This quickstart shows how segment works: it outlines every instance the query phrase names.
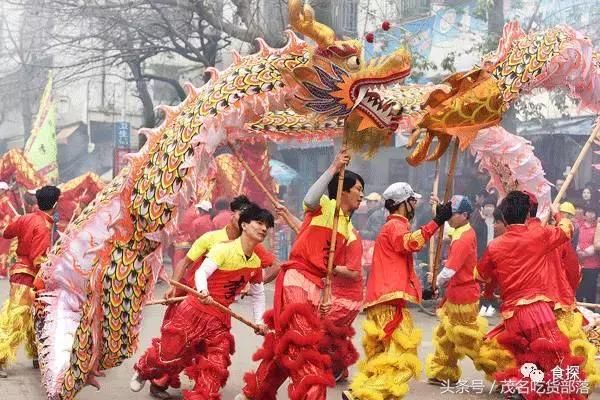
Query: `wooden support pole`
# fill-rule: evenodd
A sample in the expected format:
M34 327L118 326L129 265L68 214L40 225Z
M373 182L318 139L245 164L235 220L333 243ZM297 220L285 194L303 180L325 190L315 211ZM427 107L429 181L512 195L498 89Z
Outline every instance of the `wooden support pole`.
M246 325L252 328L255 332L259 332L259 326L250 321L242 316L234 312L227 307L221 304L214 300L211 300L209 305L214 307L236 319ZM206 298L202 294L194 289L187 286L179 282L173 280L169 280L170 284L175 287L195 296L201 299Z
M271 193L261 180L254 172L246 162L241 156L233 143L229 142L229 146L233 154L237 159L245 170L255 182L260 189L262 190L274 207L281 207L281 204L274 194ZM298 234L299 230L299 226L286 214L288 213L283 213L282 217L295 233Z
M459 142L457 138L455 138L450 163L447 174L443 204L450 200L453 190L454 177L456 169L456 165L458 157L459 146ZM433 266L432 271L432 288L435 293L436 287L437 272L441 257L441 253L443 241L444 229L444 224L439 229Z

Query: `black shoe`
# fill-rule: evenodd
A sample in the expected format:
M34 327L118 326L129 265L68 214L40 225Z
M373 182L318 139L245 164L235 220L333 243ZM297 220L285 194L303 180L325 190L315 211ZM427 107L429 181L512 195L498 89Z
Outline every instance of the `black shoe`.
M39 364L39 360L36 358L35 357L32 361L32 365L33 369L38 369L40 368Z
M151 396L155 398L163 400L170 399L170 395L166 390L166 389L156 385L152 384L151 383L149 390Z

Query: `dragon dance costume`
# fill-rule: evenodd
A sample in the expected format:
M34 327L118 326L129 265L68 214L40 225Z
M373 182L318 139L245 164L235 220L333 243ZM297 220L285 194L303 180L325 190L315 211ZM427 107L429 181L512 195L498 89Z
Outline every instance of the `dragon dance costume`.
M8 363L14 361L19 344L25 341L27 353L30 357L37 358L37 351L35 341L32 313L32 305L35 297L34 280L39 270L40 266L45 260L47 251L51 244L51 234L53 222L53 218L42 210L19 217L4 229L3 238L8 239L18 238L16 263L10 267L9 273L10 279L10 296L0 311L0 367L4 367Z
M229 374L230 357L234 350L234 339L230 332L231 324L231 316L212 306L203 304L197 297L189 295L183 302L173 309L162 325L160 339L154 339L152 345L138 361L134 367L141 380L161 379L166 375L174 376L194 363L193 368L186 371L195 382L194 390L182 392L185 400L205 400L219 398L218 392L225 384ZM264 310L264 288L262 282L261 260L254 252L250 258L244 254L241 238L232 241L215 245L208 253L205 260L196 275L198 290L207 290L214 300L229 307L247 283L251 283L250 294L258 301L253 301L253 312L256 323L261 323ZM198 273L204 274L209 278L199 284ZM207 263L215 266L213 270L202 271Z
M551 264L548 260L554 250L569 240L561 228L551 227L542 229L516 224L508 226L506 233L491 242L477 267L478 274L485 281L496 281L501 291L503 324L492 331L488 336L496 338L499 344L511 353L516 363L512 367L501 369L494 373L494 378L506 386L518 386L520 382L530 382L528 377L523 375L519 367L526 363L533 363L540 370L545 373L544 384L548 384L552 379L552 370L558 367L564 370L583 371L583 358L572 356L568 338L560 331L553 309L555 302L555 293L548 290L547 276L553 272ZM527 400L543 398L544 394L533 391L517 389ZM557 394L555 398L568 399L579 399L583 397L574 392ZM580 372L578 377L582 382L585 376Z
M194 240L211 231L214 229L212 222L209 214L200 215L197 211L195 205L187 209L184 213L182 219L183 222L178 226L178 231L173 244L172 265L174 267L184 258L190 249Z
M409 311L406 307L406 302L420 303L422 296L420 283L413 266L413 253L418 252L438 229L438 224L433 220L412 233L409 220L402 215L392 214L388 218L375 242L374 254L372 268L368 277L365 304L367 318L363 327L364 331L363 342L366 359L360 363L359 372L354 378L350 386L350 393L345 394L346 398L365 399L403 398L409 390L408 381L420 374L421 366L417 356L417 348L421 341L421 331L415 328ZM408 187L411 197L417 198L421 197ZM407 201L410 195L406 195L397 201Z
M322 400L326 398L326 386L333 386L335 382L332 374L330 354L321 347L325 339L324 332L326 321L319 318L318 306L321 300L322 279L327 274L327 259L336 202L325 196L321 196L318 207L306 210L302 227L291 250L289 261L282 265L275 284L274 309L265 315L265 323L274 330L266 336L262 348L255 353L254 360L262 360L256 371L245 375L243 392L246 397L253 400L274 400L278 389L288 377L292 378L288 390L288 398L292 400ZM348 243L352 234L352 225L348 217L340 209L340 214L334 258L334 265L345 265Z
M204 234L194 241L186 256L193 264L187 268L182 279L183 283L190 287L195 287L194 276L204 259L209 252L215 245L235 239L229 231L227 226L221 229L208 232ZM169 370L165 370L161 375L156 370L153 375L158 376L152 379L152 384L161 390L165 390L169 387L180 388L179 371L171 374ZM275 259L274 255L264 248L260 242L254 249L254 253L259 257L262 269L270 266L274 263ZM201 356L199 359L191 360L189 365L185 369L186 375L193 379L200 376L202 369L202 363L205 359ZM181 304L175 303L168 306L163 319L161 331L164 327L169 325L171 320L176 313L178 308ZM161 338L154 338L150 347L146 350L146 354L154 351L161 346Z
M487 321L478 315L479 307L480 289L474 275L477 262L477 241L475 233L468 223L456 229L450 234L451 242L445 268L455 273L449 278L442 305L438 312L440 323L435 330L433 340L435 352L427 358L425 369L428 378L437 381L445 381L456 382L461 378L461 370L457 362L466 356L475 361L479 358L479 351L487 330ZM438 283L443 275L443 271L438 277Z

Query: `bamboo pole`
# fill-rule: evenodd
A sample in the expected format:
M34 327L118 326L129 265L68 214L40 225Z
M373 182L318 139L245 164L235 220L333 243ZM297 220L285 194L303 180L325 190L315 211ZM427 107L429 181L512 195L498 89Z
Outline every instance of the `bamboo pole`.
M242 316L234 312L227 307L223 305L212 299L208 305L212 306L227 314L253 329L256 332L258 332L260 328L257 324L255 324ZM171 285L195 296L201 299L206 297L194 289L174 280L169 280Z
M600 116L595 120L594 126L590 135L588 139L582 148L577 158L573 164L566 178L552 204L554 208L558 207L560 202L565 194L582 162L585 157L590 149L595 139L600 137ZM551 216L549 211L547 218L545 218L544 224L547 223Z
M239 188L238 186L237 196L241 195L243 192L243 190L246 178L247 172L246 168L243 172L242 170L242 176L241 178Z
M577 305L589 308L593 308L600 309L600 304L589 303L583 302L577 302Z
M237 159L246 171L254 181L267 197L274 207L281 207L281 203L279 201L264 184L261 180L254 172L246 162L241 156L233 143L229 142L229 146L233 154ZM291 218L290 218L285 211L282 215L282 217L295 233L298 234L299 228Z
M339 172L338 179L338 183L336 195L336 203L332 228L330 247L328 253L327 272L322 302L324 304L329 304L331 296L331 286L333 271L333 266L336 246L337 238L337 233L341 203L341 199L346 166L344 165ZM347 135L345 135L343 144L342 145L342 150L347 149Z
M146 306L157 305L165 305L180 302L186 298L186 296L183 296L179 297L175 297L167 299L154 299L149 301L145 303Z
M440 161L438 158L435 165L435 174L433 183L432 194L437 197L439 192L440 170ZM435 238L431 237L429 243L429 253L428 257L429 265L429 272L432 273L434 264L435 256ZM435 216L436 212L436 204L432 204L432 215Z
M447 174L443 204L449 201L452 194L453 188L454 178L458 156L459 142L457 138L455 138L450 163ZM444 224L439 229L436 249L433 266L432 267L432 289L435 293L436 287L437 270L440 262L444 230Z

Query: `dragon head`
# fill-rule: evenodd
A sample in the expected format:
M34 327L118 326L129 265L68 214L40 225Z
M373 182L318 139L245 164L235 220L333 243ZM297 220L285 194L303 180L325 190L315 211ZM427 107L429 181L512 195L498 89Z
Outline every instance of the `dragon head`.
M401 49L388 56L365 63L362 53L362 44L356 40L336 40L335 33L330 27L315 21L313 9L308 5L303 5L303 0L290 0L288 4L290 25L297 31L314 40L317 45L307 53L307 62L288 71L281 71L287 84L294 88L294 95L288 104L296 111L302 113L315 112L326 117L341 117L345 119L351 116L354 121L359 121L354 127L359 131L376 129L392 132L397 128L401 110L394 101L383 98L376 92L383 87L400 81L409 75L411 68L411 57L406 50Z

